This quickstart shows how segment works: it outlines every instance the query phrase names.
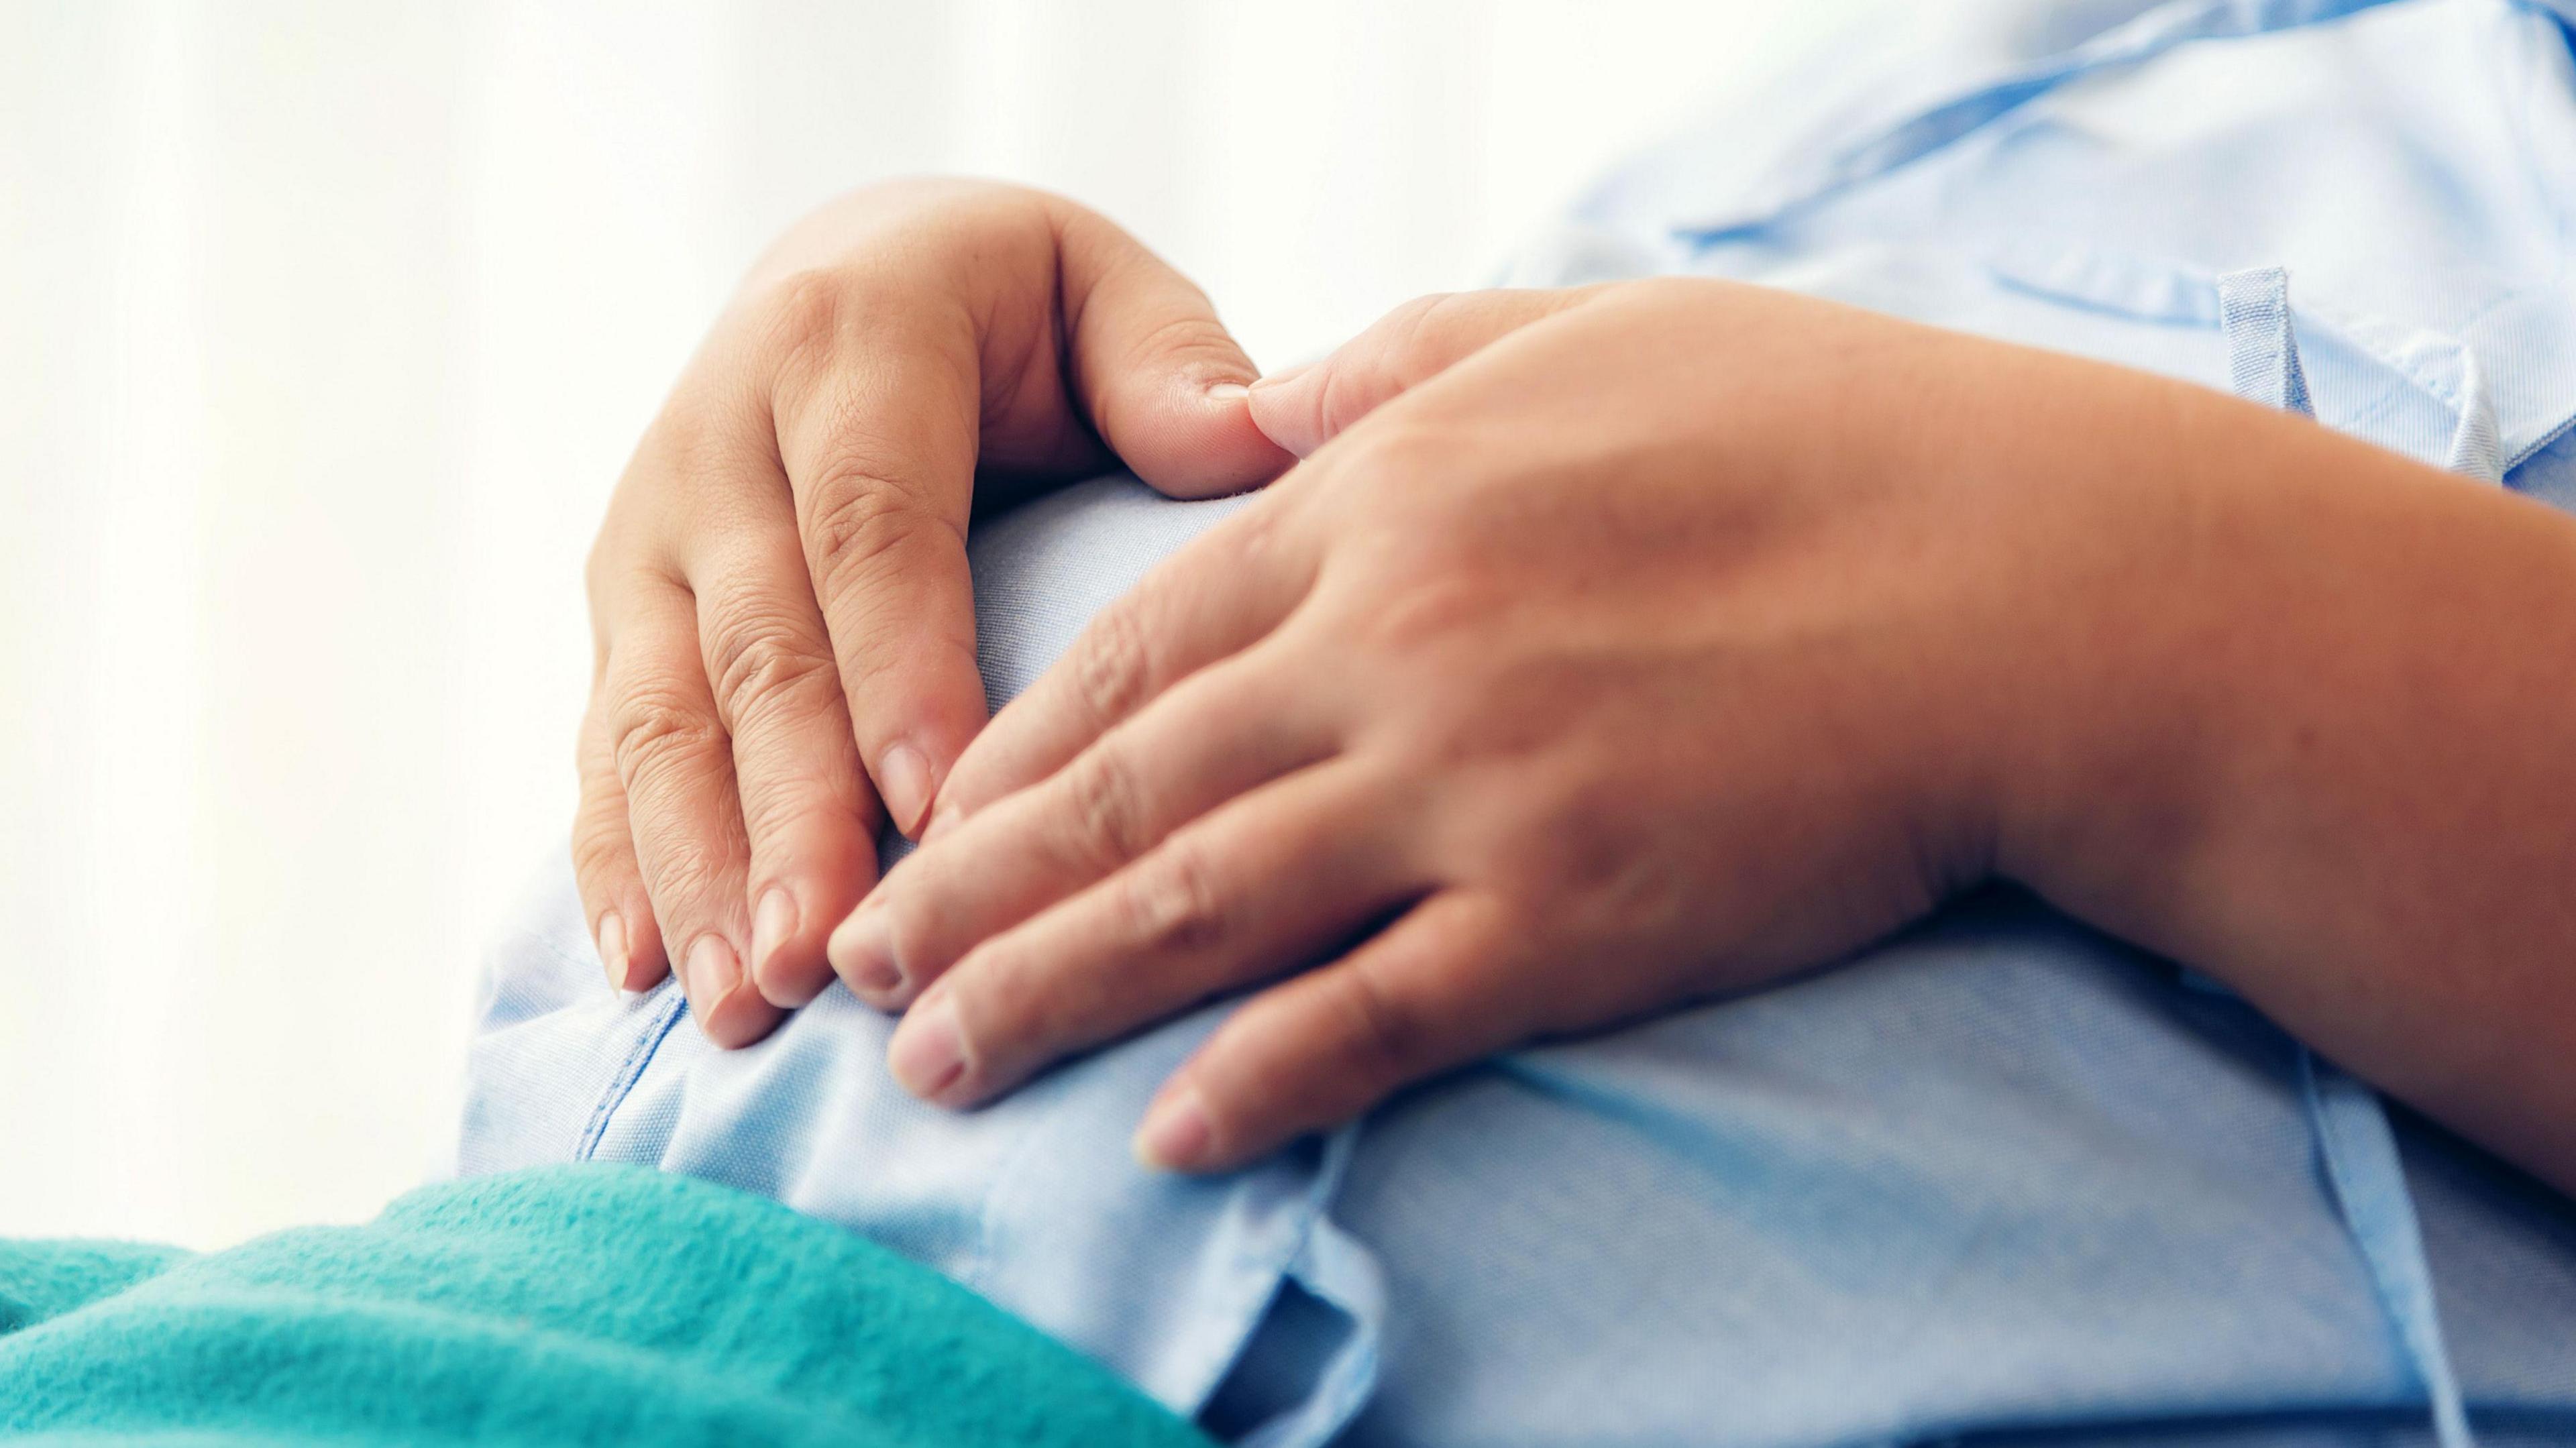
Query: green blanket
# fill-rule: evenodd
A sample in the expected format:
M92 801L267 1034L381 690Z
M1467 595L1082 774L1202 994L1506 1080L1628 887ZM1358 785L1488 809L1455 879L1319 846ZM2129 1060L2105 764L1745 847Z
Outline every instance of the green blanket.
M1206 1439L1101 1369L957 1286L839 1229L746 1194L641 1168L554 1168L429 1188L404 1197L368 1226L293 1230L214 1254L95 1242L0 1243L0 1442L191 1444L514 1444L1159 1445L1205 1448Z

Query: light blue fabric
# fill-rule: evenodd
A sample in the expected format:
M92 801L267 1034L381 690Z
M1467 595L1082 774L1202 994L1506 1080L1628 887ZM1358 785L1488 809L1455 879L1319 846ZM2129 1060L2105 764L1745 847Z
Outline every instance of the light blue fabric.
M1597 1039L1519 1052L1409 1093L1359 1126L1217 1183L1153 1177L1130 1164L1124 1141L1155 1085L1223 1012L1216 1006L1051 1074L991 1109L953 1117L905 1098L881 1066L889 1023L836 989L751 1051L708 1049L669 988L623 1000L605 988L560 860L495 956L459 1158L469 1173L583 1156L655 1163L769 1194L926 1262L1113 1367L1163 1402L1244 1443L1856 1445L1980 1435L2133 1444L2432 1441L2446 1374L2481 1443L2576 1443L2576 1210L2326 1069L2248 1007L2010 893L1985 894L1832 972ZM2322 423L2563 505L2576 500L2576 296L2569 292L2576 97L2561 17L2507 0L2408 0L2378 5L2118 1L2025 13L1880 72L1839 56L1804 95L1812 134L1762 168L1743 165L1723 116L1619 172L1515 268L1524 283L1674 269L1757 280L2292 402L2304 393ZM1175 504L1109 479L979 525L972 547L985 677L997 701L1025 687L1097 607L1235 503Z

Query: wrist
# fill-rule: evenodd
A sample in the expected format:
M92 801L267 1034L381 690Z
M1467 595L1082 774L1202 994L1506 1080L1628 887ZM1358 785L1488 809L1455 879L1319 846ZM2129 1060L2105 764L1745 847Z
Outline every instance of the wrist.
M2047 657L2048 685L2024 745L2037 765L2015 778L2000 829L1999 870L2093 925L2217 976L2286 1019L2304 1019L2410 951L2373 910L2430 888L2440 859L2472 855L2502 815L2489 776L2544 780L2549 749L2529 741L2536 712L2566 692L2539 634L2571 630L2555 600L2576 551L2562 517L2300 421L2212 396L2208 413L2174 429L2185 448L2161 461L2167 473L2117 477L2125 559L2079 592Z
M2246 815L2244 792L2298 711L2286 697L2366 564L2356 557L2319 570L2317 516L2345 505L2368 484L2353 473L2412 466L2299 420L2196 388L2157 384L2114 412L2106 430L2129 445L2099 448L2104 464L2055 482L2057 492L2085 500L2079 519L2061 530L2049 593L2033 600L2025 701L1998 792L1996 871L2094 925L2168 953L2194 938L2207 875Z

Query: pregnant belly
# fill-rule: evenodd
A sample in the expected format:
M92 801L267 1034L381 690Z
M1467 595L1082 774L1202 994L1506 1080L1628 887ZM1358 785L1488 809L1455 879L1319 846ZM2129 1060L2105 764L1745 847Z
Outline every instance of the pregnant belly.
M2016 1428L2375 1413L2420 1417L2421 1385L2319 1168L2292 1042L2240 1003L2180 987L2171 970L2010 895L1982 898L1840 969L1609 1035L1523 1051L1406 1094L1357 1127L1219 1181L1162 1177L1132 1163L1125 1142L1153 1089L1224 1012L1220 1004L1050 1073L1000 1103L959 1116L915 1103L883 1071L888 1021L835 988L756 1048L710 1049L671 990L620 998L593 961L566 863L555 863L494 958L459 1159L468 1172L580 1158L652 1163L766 1194L928 1263L1112 1367L1173 1409L1263 1443L1842 1443ZM2437 1137L2409 1128L2419 1199L2470 1404L2509 1402L2576 1430L2576 1234L2563 1204ZM1170 503L1125 480L1103 480L980 525L972 546L985 677L998 705L1054 659L1094 610L1232 505Z

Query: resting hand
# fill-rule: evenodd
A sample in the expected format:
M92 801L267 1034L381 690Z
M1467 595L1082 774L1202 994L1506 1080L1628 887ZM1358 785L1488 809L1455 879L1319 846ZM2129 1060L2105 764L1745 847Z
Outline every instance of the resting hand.
M1909 920L1991 867L2006 806L2004 762L2042 757L2076 647L2118 601L2128 495L2049 486L2103 428L2151 438L2174 386L2056 359L1790 296L1712 283L1646 282L1593 293L1484 293L1411 307L1312 371L1255 389L1255 415L1309 461L1145 580L970 748L945 786L929 838L832 939L835 962L868 999L910 1007L889 1054L905 1086L952 1105L992 1096L1064 1053L1322 957L1246 1003L1162 1092L1138 1139L1149 1160L1191 1169L1238 1163L1304 1130L1348 1119L1405 1082L1533 1036L1592 1027L1829 960Z
M829 982L823 935L869 887L882 815L910 833L985 714L963 540L977 491L1096 473L1115 455L1151 484L1181 497L1233 492L1271 477L1288 461L1251 423L1242 390L1255 372L1197 289L1104 219L1048 195L976 182L913 182L857 192L794 227L755 268L675 388L622 477L589 565L595 678L580 751L583 794L573 848L585 908L613 983L642 990L677 962L699 1022L725 1045L755 1039Z
M986 1098L1063 1053L1319 959L1247 1001L1157 1095L1137 1143L1148 1160L1196 1170L1240 1162L1300 1131L1348 1119L1400 1084L1526 1038L1594 1026L1830 960L1988 875L2021 883L2075 916L2216 976L2342 1065L2571 1192L2576 1164L2576 895L2561 887L2576 836L2576 520L2208 389L1723 283L1659 281L1588 293L1489 293L1411 306L1315 369L1254 389L1264 430L1309 460L1106 611L1065 660L992 724L951 773L926 843L831 940L846 977L908 1014L889 1050L899 1080L950 1104Z

